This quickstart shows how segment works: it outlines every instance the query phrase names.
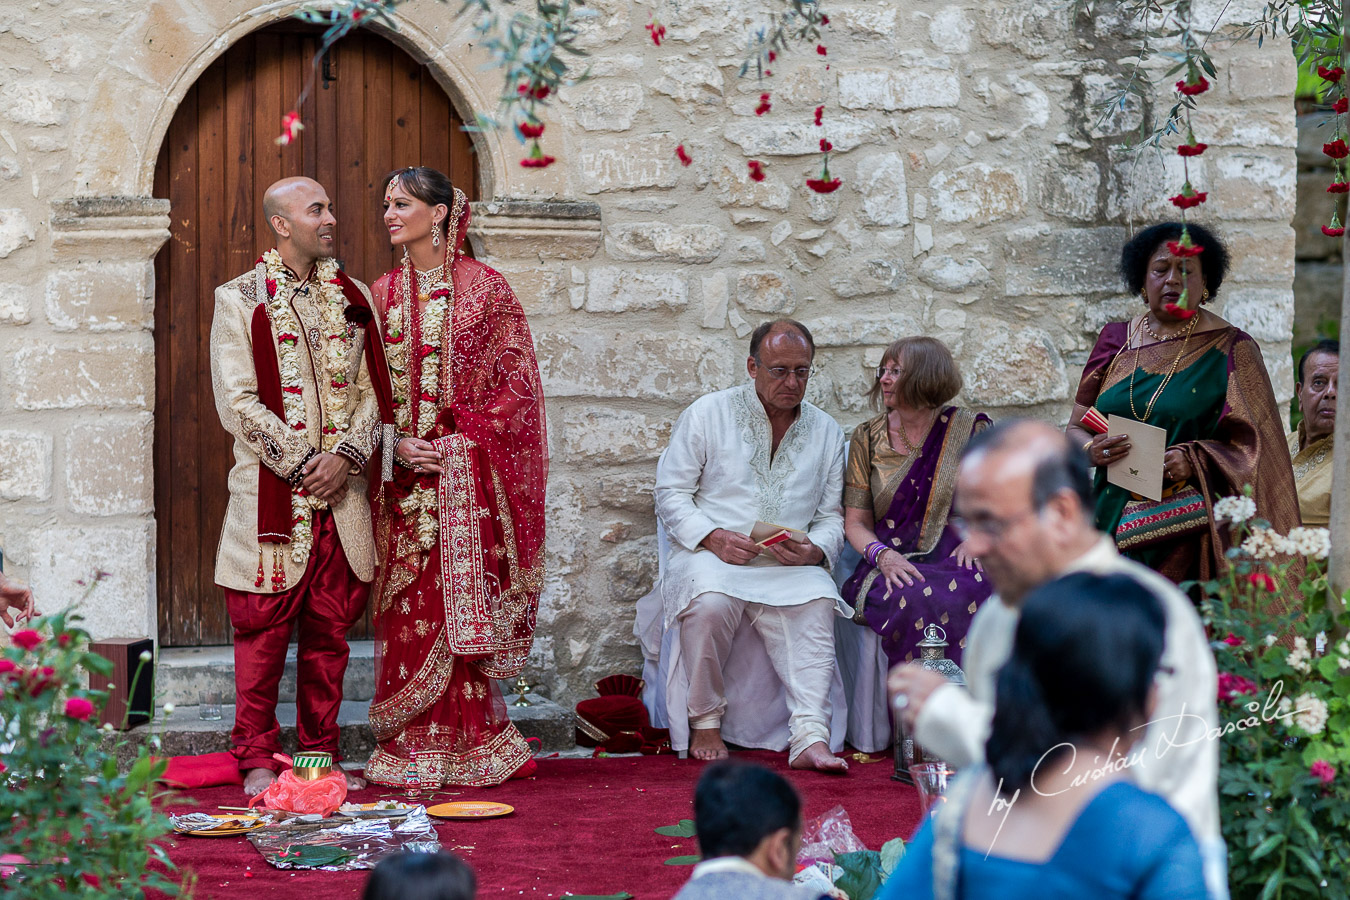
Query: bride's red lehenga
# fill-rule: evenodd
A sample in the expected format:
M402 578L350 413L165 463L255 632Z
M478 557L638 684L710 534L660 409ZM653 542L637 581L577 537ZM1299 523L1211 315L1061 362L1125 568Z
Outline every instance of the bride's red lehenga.
M365 770L368 779L385 785L405 786L412 760L420 785L488 786L502 783L530 762L531 751L509 718L495 679L515 677L523 667L531 645L541 587L547 454L543 398L533 344L522 308L504 278L493 269L461 255L470 215L464 194L456 189L449 221L458 225L446 251L450 277L421 276L406 263L373 285L393 384L393 413L399 434L431 440L444 457L443 477L395 466L391 480L381 480L372 504L379 570L374 591L377 684L369 718L379 746ZM424 334L418 292L433 298L441 291L448 304L440 334ZM442 362L434 392L422 383L423 365L435 353Z

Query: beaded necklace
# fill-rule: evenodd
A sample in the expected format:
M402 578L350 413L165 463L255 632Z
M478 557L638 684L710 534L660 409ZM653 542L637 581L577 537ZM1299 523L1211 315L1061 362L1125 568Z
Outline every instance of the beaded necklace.
M1128 397L1131 411L1136 421L1145 422L1150 415L1157 401L1177 370L1199 318L1193 315L1185 331L1181 347L1168 372L1146 405L1144 413L1141 417L1135 407L1134 394L1135 377L1138 371L1142 347L1137 341L1138 328L1135 332L1136 344L1135 364L1131 373ZM1140 319L1140 325L1144 324L1145 317Z

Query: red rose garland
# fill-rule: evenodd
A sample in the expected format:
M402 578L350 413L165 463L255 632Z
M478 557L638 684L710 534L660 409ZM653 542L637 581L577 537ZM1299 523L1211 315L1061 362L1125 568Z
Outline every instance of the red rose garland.
M1176 82L1175 89L1183 98L1186 121L1186 142L1177 147L1177 154L1182 159L1184 183L1180 192L1167 199L1181 212L1182 230L1180 240L1167 242L1169 252L1182 259L1183 289L1177 302L1166 304L1164 308L1170 314L1186 320L1196 314L1198 305L1191 302L1186 284L1188 280L1188 260L1197 258L1204 249L1192 242L1187 226L1186 210L1196 208L1207 201L1207 192L1195 190L1190 180L1189 159L1201 156L1210 146L1196 139L1191 124L1191 111L1195 103L1187 99L1205 93L1211 85L1188 58L1187 77Z
M1332 183L1327 187L1327 192L1334 195L1350 192L1350 183L1347 179L1345 161L1350 155L1350 147L1344 137L1343 117L1350 109L1350 102L1347 98L1342 80L1346 69L1338 65L1332 68L1320 65L1316 68L1318 75L1328 86L1328 90L1338 90L1342 95L1333 101L1332 107L1335 129L1333 140L1323 144L1323 153L1333 161L1334 174ZM1341 237L1346 231L1339 218L1338 201L1333 200L1333 211L1330 225L1320 227L1322 232L1329 237Z

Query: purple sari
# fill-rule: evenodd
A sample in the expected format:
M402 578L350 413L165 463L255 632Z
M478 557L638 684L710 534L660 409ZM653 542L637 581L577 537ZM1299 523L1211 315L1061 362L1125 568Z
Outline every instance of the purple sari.
M861 559L842 589L843 599L855 609L854 620L877 631L891 666L918 658L917 645L927 624L937 623L947 635L947 657L959 664L973 615L993 590L988 578L979 570L963 568L951 554L961 541L948 522L960 456L971 436L991 424L987 416L955 407L944 407L915 459L905 458L899 467L883 477L874 463L876 453L895 455L888 442L883 416L858 426L851 443L845 505L872 508L877 539L903 554L925 579L907 588L891 589L878 569ZM863 473L868 473L866 489L862 485Z

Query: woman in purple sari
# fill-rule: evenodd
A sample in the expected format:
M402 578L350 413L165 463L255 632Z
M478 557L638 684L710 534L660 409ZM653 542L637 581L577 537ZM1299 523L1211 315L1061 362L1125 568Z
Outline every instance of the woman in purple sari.
M886 411L854 428L850 444L844 490L846 539L863 557L842 590L844 600L855 609L853 620L874 629L892 666L914 659L925 626L936 623L947 633L948 657L959 663L972 616L992 592L990 582L948 522L960 456L970 437L992 424L988 416L947 404L961 389L963 378L947 346L930 337L909 337L895 342L886 349L869 397L875 405L882 400Z

